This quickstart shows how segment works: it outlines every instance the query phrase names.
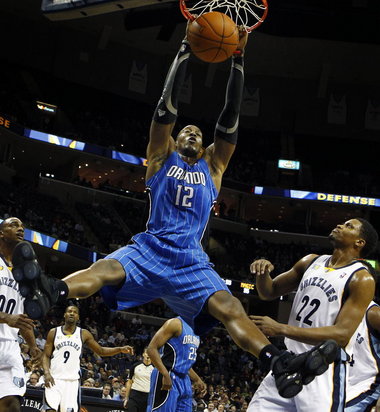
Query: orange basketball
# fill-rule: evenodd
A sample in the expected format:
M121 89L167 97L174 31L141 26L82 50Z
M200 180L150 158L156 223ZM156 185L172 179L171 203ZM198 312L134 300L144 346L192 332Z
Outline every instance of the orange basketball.
M211 63L216 63L221 62L229 58L236 49L239 42L239 32L237 27L233 20L228 16L219 12L209 12L200 16L188 25L187 34L187 39L194 54L201 60Z

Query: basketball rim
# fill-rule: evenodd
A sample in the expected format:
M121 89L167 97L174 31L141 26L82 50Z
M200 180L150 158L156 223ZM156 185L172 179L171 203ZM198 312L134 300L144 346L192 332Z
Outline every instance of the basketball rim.
M239 26L243 25L249 33L250 32L259 27L264 21L267 16L268 10L267 0L179 0L180 9L184 17L189 20L192 21L201 15L208 12L217 11L221 12L227 15Z

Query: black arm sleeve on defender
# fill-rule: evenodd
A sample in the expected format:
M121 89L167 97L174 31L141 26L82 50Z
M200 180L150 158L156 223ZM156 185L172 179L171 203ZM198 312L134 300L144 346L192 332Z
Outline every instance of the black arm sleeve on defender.
M177 117L178 101L179 94L185 77L187 65L190 55L190 47L187 41L184 40L170 68L164 84L162 95L155 110L153 118L157 123L166 124L174 123Z
M244 61L243 56L233 56L231 70L226 92L225 105L218 119L215 130L215 135L227 141L232 144L236 144L237 142L238 133L239 115L243 92L244 82Z

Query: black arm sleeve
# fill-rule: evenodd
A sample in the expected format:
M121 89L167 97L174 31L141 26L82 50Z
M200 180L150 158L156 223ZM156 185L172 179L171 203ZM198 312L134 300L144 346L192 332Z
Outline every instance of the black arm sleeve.
M240 55L232 56L232 62L230 75L227 86L225 104L217 122L215 130L215 135L227 141L232 144L236 144L237 142L240 107L242 99L244 83L244 58Z
M184 40L170 68L165 81L162 95L155 110L153 118L157 123L166 124L174 123L177 117L178 101L179 94L185 77L187 65L190 55L190 47L187 41Z

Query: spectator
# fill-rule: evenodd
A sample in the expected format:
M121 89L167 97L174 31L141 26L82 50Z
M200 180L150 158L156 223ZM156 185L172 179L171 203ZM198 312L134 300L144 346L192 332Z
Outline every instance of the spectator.
M111 385L107 383L103 386L102 395L102 399L112 399L111 392Z
M120 393L120 388L121 388L119 379L115 377L113 377L111 382L112 386L113 397L114 397Z
M125 386L122 386L118 394L114 395L113 399L116 400L122 401L124 404L124 402L126 399L127 390Z
M215 406L213 402L209 402L207 406L208 407L204 409L204 412L216 412Z
M39 383L40 377L40 375L38 373L34 372L30 375L28 382L27 380L27 386L30 387L40 387L41 385L40 381Z
M43 350L46 342L47 341L43 338L42 333L38 333L36 340L36 344L39 349Z

